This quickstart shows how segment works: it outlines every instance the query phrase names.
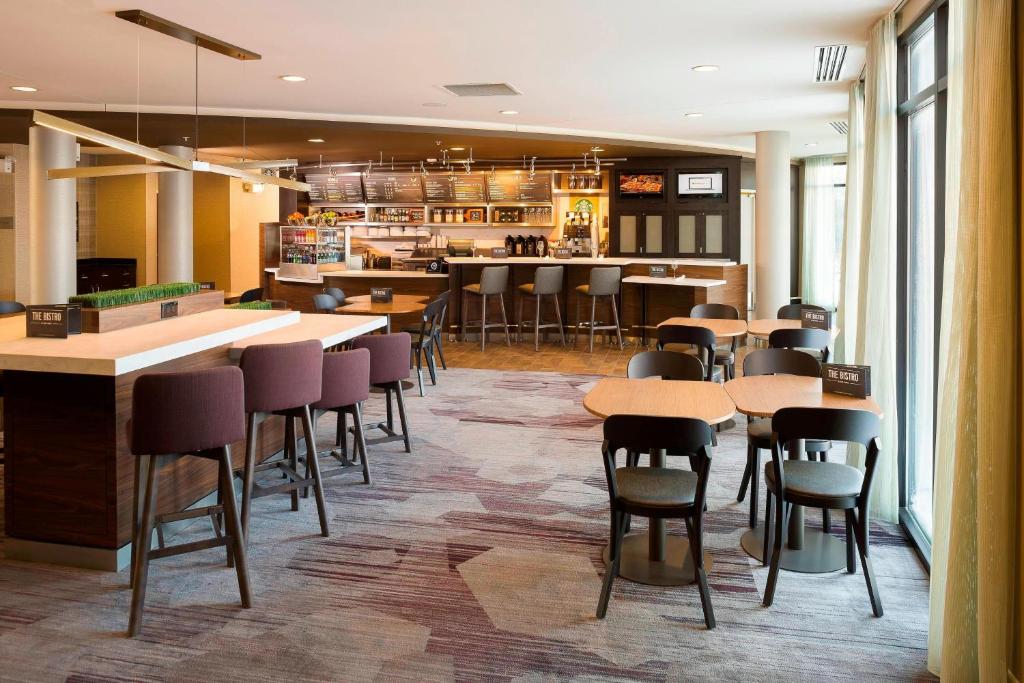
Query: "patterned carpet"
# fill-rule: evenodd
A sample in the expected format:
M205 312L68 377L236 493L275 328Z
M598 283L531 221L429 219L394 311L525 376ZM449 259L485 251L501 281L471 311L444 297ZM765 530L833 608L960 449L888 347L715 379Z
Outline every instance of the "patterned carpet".
M761 680L802 681L925 680L928 577L897 529L875 524L872 548L886 615L873 619L861 573L808 576L783 572L773 608L759 605L767 571L738 548L747 513L734 499L743 465L744 424L721 434L712 472L707 539L715 564L709 575L718 628L705 631L696 587L658 588L617 580L607 620L593 618L603 572L599 557L607 532L607 497L599 451L600 423L581 408L581 399L594 377L456 369L441 373L441 384L422 398L408 393L415 452L408 456L397 442L370 450L376 485L364 487L357 473L329 480L331 538L319 538L312 498L293 514L286 495L256 501L250 562L255 604L249 611L240 608L233 571L225 568L221 550L153 562L143 636L133 641L124 637L130 598L127 576L0 560L0 678L4 681L338 681ZM199 522L181 536L206 534L210 527ZM380 415L379 397L368 404L366 416ZM333 419L324 419L321 434L332 434Z

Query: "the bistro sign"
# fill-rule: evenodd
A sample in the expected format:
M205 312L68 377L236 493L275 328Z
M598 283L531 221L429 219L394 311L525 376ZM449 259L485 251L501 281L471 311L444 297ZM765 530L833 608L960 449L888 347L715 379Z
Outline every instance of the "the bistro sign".
M836 364L824 363L822 367L822 390L826 392L847 395L859 398L866 398L871 395L870 366Z
M803 328L831 330L831 313L827 311L806 308L801 310L801 325Z
M81 304L58 304L56 305L32 305L26 307L26 337L65 338L69 335L81 333Z

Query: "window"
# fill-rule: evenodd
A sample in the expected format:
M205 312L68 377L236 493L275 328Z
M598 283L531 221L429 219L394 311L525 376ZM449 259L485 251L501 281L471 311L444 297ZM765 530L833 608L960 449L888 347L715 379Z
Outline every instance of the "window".
M901 420L900 439L901 521L927 560L931 543L939 313L942 285L946 85L947 65L945 61L948 27L946 0L938 0L900 37L899 52L899 265L899 356Z
M834 283L835 301L839 301L841 297L841 273L843 238L845 233L847 166L846 162L838 162L833 165L833 170L835 217L834 272Z

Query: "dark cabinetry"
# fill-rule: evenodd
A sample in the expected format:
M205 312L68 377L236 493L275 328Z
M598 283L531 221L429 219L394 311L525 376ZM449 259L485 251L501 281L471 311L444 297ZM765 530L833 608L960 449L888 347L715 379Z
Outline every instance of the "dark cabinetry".
M83 294L98 291L131 288L137 286L136 277L137 268L135 259L109 258L89 258L77 260L77 294Z
M617 255L630 256L645 256L658 257L668 255L671 250L671 236L668 229L668 213L664 211L623 211L616 218L612 238L617 248Z
M689 210L679 210L675 217L675 255L682 257L695 257L724 258L728 257L728 238L729 213L721 210L711 211Z

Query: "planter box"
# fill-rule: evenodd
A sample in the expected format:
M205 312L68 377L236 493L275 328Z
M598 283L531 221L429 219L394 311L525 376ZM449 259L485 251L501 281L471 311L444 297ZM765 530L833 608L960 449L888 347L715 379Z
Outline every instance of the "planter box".
M89 308L82 308L82 333L100 333L133 327L159 321L165 317L162 313L166 304L176 303L176 317L218 309L224 307L224 292L219 290L205 290L192 294L122 306L97 309Z

